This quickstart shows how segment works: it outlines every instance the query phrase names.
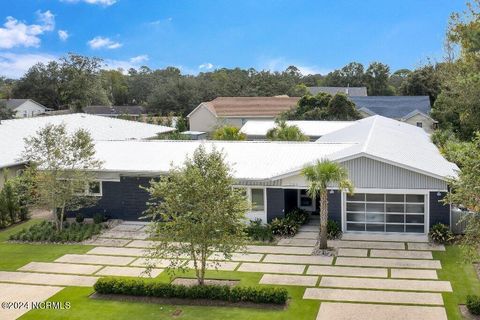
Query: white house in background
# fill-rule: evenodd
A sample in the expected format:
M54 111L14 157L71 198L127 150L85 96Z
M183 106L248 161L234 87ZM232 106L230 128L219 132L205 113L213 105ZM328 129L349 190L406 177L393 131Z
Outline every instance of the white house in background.
M0 103L4 103L7 108L15 112L15 117L18 118L34 117L43 114L52 109L46 107L39 103L31 99L0 99Z
M320 121L304 120L302 121L286 121L286 124L290 126L297 126L303 134L307 136L313 141L327 134L347 127L355 123L355 121ZM277 124L272 120L252 120L246 122L242 127L240 131L246 135L248 140L267 140L266 136L269 130L274 128Z

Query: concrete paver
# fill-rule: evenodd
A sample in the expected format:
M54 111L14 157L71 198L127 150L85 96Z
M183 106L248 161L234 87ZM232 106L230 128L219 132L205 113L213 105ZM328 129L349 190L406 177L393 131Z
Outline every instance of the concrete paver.
M429 270L409 269L391 269L391 277L394 278L416 279L438 279L437 273L436 270Z
M342 256L361 257L367 257L368 253L368 250L366 249L357 249L343 248L339 248L338 251L338 256Z
M333 261L333 257L329 256L324 256L302 255L283 255L267 254L263 261L264 262L284 263L301 264L324 265L331 265Z
M262 284L283 285L302 286L315 286L318 281L318 276L311 276L289 275L268 274L264 274L261 279L259 283Z
M352 267L330 266L309 266L307 270L306 274L317 275L347 276L356 277L371 277L388 278L388 270L385 268L370 268Z
M18 283L31 284L37 284L59 286L92 286L97 281L98 277L76 275L54 274L42 273L22 272L18 272L0 271L0 282Z
M315 299L325 301L359 302L376 303L408 304L429 305L443 305L443 299L441 293L406 292L371 290L338 289L318 288L307 288L303 297L305 299Z
M150 277L155 278L164 270L155 268L150 270L150 274L146 273L146 268L138 267L125 267L107 266L101 270L96 273L96 275L103 276L120 276L139 277L143 277L148 278Z
M274 273L297 274L302 274L305 268L305 265L280 264L258 263L242 263L237 271L248 272Z
M321 278L320 286L323 287L349 288L368 289L394 290L417 291L446 292L451 292L452 288L450 282L446 281L420 280L386 279L358 278L336 277L330 277L326 276Z
M445 246L440 244L422 243L409 243L411 242L407 243L408 250L420 250L439 251L445 251Z
M416 251L408 250L410 251L396 250L371 250L370 253L370 257L390 258L394 258L417 259L433 259L432 253L428 251Z
M85 254L86 255L78 254L67 254L55 260L55 262L61 262L82 264L86 264L109 265L117 265L122 266L127 265L132 262L136 258L132 257L109 256Z
M94 273L99 270L103 266L95 265L76 264L62 263L38 262L31 262L17 270L21 271L42 272L49 273L72 274L84 274L89 275Z
M368 304L342 303L323 302L320 307L316 320L323 320L386 320L384 319L393 320L447 320L446 310L442 307L432 306L408 306L390 305Z
M317 240L313 239L308 239L290 238L285 238L278 241L278 245L289 246L297 246L312 247L316 245Z
M371 249L384 249L405 250L405 244L400 242L388 242L366 241L356 241L334 240L329 240L327 245L331 247L344 248L348 248Z
M303 255L307 255L311 254L313 250L312 248L304 247L299 247L277 246L264 246L248 245L250 246L246 246L246 251L252 253L265 253L282 254Z
M337 257L335 265L359 266L370 267L381 267L404 268L412 268L435 269L441 269L440 261L436 260L423 260L401 259L395 259L373 258Z
M228 260L233 261L237 261L244 262L242 261L249 262L258 262L263 258L264 254L244 253L232 253L232 257ZM212 260L226 260L224 255L223 254L219 252L215 252L207 259Z
M107 255L118 256L129 256L140 257L148 253L149 252L144 249L136 248L114 247L96 247L87 252L87 254Z

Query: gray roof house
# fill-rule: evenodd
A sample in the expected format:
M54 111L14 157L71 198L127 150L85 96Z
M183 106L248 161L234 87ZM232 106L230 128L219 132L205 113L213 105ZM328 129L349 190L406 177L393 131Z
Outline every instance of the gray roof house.
M15 117L19 118L28 117L32 117L43 114L52 109L50 109L35 101L31 99L0 99L0 103L4 103L7 108L15 112Z
M429 96L352 96L350 98L355 104L362 115L367 116L379 115L399 120L422 128L429 133L433 131L437 122L430 117L431 108Z
M367 88L365 87L308 87L308 89L311 94L315 95L321 92L326 93L333 95L340 93L346 94L346 95L351 97L362 96L367 96Z

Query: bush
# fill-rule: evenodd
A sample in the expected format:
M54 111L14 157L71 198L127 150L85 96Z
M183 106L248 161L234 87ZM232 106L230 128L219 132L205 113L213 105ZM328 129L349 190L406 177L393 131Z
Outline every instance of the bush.
M82 223L84 222L84 218L83 214L79 213L77 213L75 217L75 221L78 223Z
M336 239L340 237L342 232L341 233L341 229L339 225L336 221L332 220L328 220L327 223L327 238L330 239Z
M480 315L480 297L476 295L469 295L467 296L466 305L467 307L470 312L471 313L475 315Z
M23 229L19 232L11 235L9 239L17 241L38 242L38 241L47 242L80 242L90 238L94 235L98 234L102 231L102 226L97 224L64 223L63 231L57 231L54 223L49 221L45 221L34 225L27 229Z
M93 221L95 224L99 224L105 221L105 215L102 213L95 213L93 217Z
M210 285L202 285L188 286L161 283L156 281L146 281L142 279L130 279L110 277L101 278L95 283L94 288L97 293L102 294L118 294L138 296L146 296L164 298L199 299L217 300L222 301L278 304L280 305L285 304L288 299L288 293L286 289L282 288L228 287L230 286Z
M454 240L454 236L452 232L450 231L449 227L443 224L439 223L438 223L434 225L433 225L428 234L430 240L435 243L443 244L447 244L453 241Z
M271 227L269 224L263 224L261 219L256 219L249 222L251 223L247 226L245 231L250 238L256 241L272 241L273 239L273 235Z
M295 235L298 231L300 226L296 221L290 218L274 218L270 223L271 230L274 235L287 236L291 236Z
M305 210L299 208L295 208L295 209L291 211L286 214L286 218L289 218L295 221L300 225L302 225L306 223L310 220L310 214Z

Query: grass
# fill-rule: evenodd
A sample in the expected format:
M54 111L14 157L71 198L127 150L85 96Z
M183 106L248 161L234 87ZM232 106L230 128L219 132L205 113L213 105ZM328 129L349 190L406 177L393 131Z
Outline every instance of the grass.
M28 228L35 224L39 223L43 220L37 219L33 219L24 223L13 226L0 232L0 270L9 271L15 270L28 263L33 261L42 262L47 262L52 261L65 254L70 253L85 253L90 250L94 246L78 245L46 244L11 243L6 242L10 235L18 232L25 228Z
M444 302L447 314L449 320L459 320L463 319L459 311L458 304L465 304L467 294L480 294L480 283L473 265L469 263L465 263L459 246L447 246L445 252L433 252L434 258L440 260L442 265L442 269L437 271L440 280L450 281L453 289L453 293L443 293Z

